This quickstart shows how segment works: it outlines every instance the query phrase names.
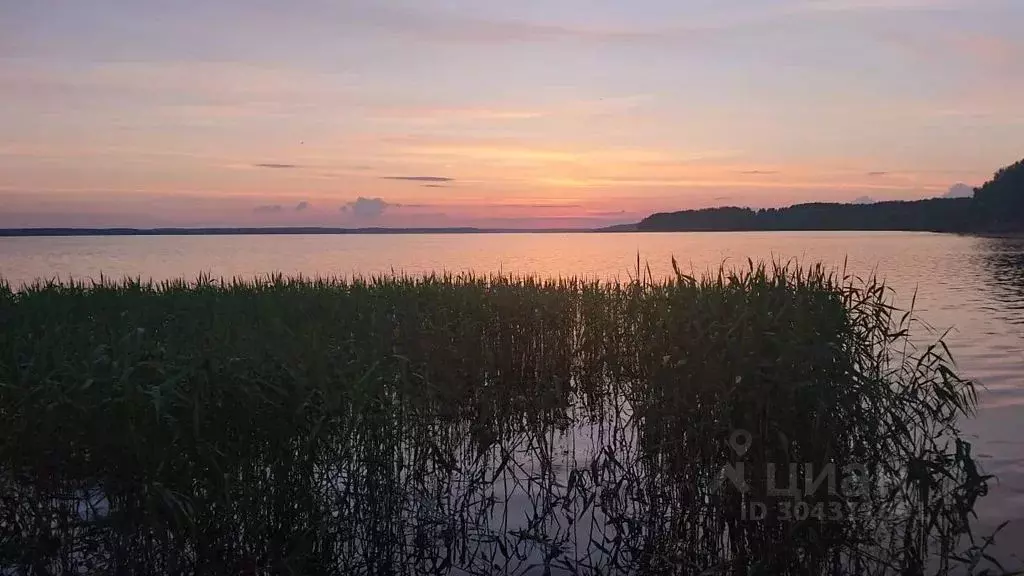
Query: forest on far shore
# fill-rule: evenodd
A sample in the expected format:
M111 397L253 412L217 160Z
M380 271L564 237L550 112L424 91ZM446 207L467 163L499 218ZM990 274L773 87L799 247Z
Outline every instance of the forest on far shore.
M980 233L999 233L1024 232L1024 159L997 171L988 182L974 190L973 196L968 198L938 198L910 201L888 201L863 204L821 203L799 204L783 208L752 209L734 206L653 214L635 225L637 231L740 231L763 230L887 230Z

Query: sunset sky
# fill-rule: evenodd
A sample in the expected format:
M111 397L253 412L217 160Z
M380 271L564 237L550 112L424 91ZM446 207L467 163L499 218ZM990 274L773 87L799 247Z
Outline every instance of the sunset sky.
M978 186L998 168L1024 156L1024 0L301 0L0 0L0 227L69 226L228 226L241 225L581 227L634 221L652 212L723 205L766 207L800 202L905 199L941 196L959 181Z

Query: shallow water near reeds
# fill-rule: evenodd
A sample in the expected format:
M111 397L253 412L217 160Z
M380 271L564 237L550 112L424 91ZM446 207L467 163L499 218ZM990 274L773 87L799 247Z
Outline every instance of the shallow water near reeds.
M376 236L287 236L0 238L0 275L15 285L40 278L141 277L145 279L192 278L202 272L228 277L250 277L275 272L316 276L383 273L391 270L413 274L440 270L627 279L636 269L637 253L655 278L669 274L672 255L684 270L703 271L723 264L745 266L747 258L757 260L794 258L804 263L823 262L864 276L876 271L895 292L898 304L909 305L915 293L917 316L939 330L954 328L947 340L962 373L986 386L980 393L978 416L961 425L986 471L1000 478L978 507L982 534L1004 521L1011 521L996 541L996 556L1011 561L1015 552L1024 549L1024 442L1019 431L1024 428L1024 240L979 238L910 233L705 233L701 234L536 234ZM530 509L524 491L502 485L510 519ZM581 431L551 442L551 450L588 434ZM508 471L519 481L535 477L537 470ZM562 484L568 481L564 473L544 476ZM922 326L917 327L916 338L930 339Z

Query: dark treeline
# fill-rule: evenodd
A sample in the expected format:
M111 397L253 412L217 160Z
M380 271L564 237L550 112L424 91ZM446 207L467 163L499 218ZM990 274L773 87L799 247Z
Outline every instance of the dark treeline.
M637 224L640 231L699 230L735 231L742 230L895 230L965 232L970 230L968 219L964 217L971 209L972 199L934 199L909 202L884 202L868 204L810 203L783 208L755 209L735 207L727 207L654 214Z
M997 172L991 180L975 190L973 198L938 198L914 201L890 201L865 204L816 203L800 204L783 208L755 209L736 207L726 207L653 214L636 225L639 231L713 231L766 230L888 230L995 233L1024 232L1024 159Z

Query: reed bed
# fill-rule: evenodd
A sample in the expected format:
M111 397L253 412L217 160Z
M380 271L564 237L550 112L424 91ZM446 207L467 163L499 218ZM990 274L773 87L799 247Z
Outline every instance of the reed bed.
M745 270L618 282L475 275L383 276L347 280L273 277L251 280L53 282L0 291L0 572L24 574L692 574L946 573L969 570L984 553L986 542L971 533L972 509L988 484L955 426L976 404L974 385L957 375L944 344L915 348L907 335L913 317L892 308L885 286L824 269L753 263Z

